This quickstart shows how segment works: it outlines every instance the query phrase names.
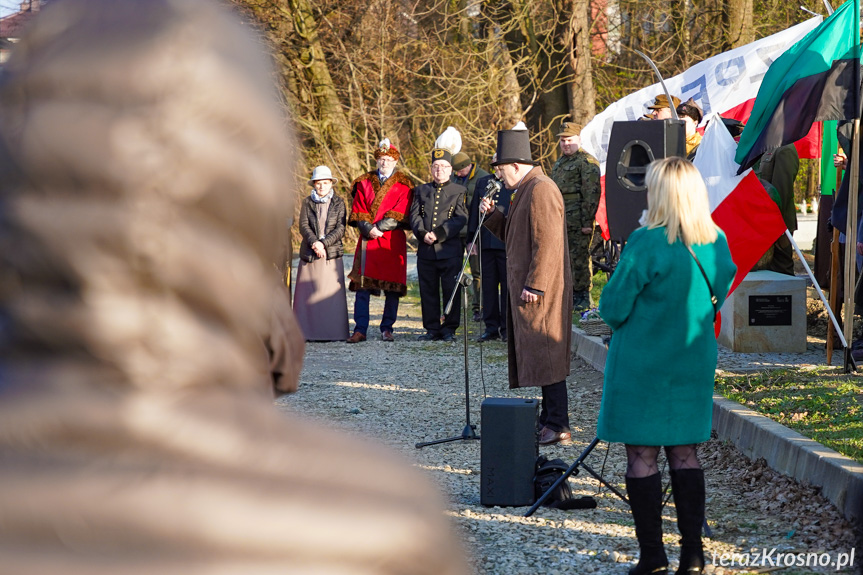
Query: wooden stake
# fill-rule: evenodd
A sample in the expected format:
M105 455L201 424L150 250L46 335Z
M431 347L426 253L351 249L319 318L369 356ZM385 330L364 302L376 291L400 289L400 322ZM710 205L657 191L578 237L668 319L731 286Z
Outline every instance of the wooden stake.
M844 297L843 327L846 344L845 352L844 367L846 374L855 368L851 353L851 345L853 336L854 314L854 293L856 282L856 252L858 211L860 135L860 119L856 118L854 122L852 148L851 169L849 181L848 202L848 214L846 220L846 234Z

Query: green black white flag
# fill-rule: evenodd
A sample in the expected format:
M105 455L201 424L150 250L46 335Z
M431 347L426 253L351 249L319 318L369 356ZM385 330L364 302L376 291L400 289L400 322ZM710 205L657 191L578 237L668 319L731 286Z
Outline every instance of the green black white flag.
M752 166L762 153L804 138L815 121L850 119L860 116L859 0L848 0L829 17L771 64L759 89L750 118L741 136L735 158L740 165L739 174Z

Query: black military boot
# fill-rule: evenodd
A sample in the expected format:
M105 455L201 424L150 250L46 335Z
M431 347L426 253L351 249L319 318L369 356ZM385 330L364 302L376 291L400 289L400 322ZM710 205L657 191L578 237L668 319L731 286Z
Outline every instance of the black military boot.
M678 517L678 528L681 535L680 565L675 575L693 575L702 573L704 566L704 556L701 537L702 529L705 517L705 491L704 474L702 469L680 469L671 471L672 490Z
M661 515L662 501L662 490L660 473L643 478L634 478L626 477L627 493L635 526L636 535L640 549L640 554L638 564L629 570L629 575L668 575L668 562L662 540L662 519Z

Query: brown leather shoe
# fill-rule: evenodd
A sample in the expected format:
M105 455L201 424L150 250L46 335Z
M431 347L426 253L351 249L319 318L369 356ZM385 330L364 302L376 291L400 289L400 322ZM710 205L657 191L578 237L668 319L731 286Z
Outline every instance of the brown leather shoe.
M389 342L394 342L394 337L392 331L386 330L381 333L381 337L382 341Z
M366 341L366 335L365 335L358 331L355 331L346 341L346 343L353 344L361 342Z
M557 432L548 427L543 427L540 432L538 441L540 445L549 445L557 443L567 444L571 442L571 432L565 431Z

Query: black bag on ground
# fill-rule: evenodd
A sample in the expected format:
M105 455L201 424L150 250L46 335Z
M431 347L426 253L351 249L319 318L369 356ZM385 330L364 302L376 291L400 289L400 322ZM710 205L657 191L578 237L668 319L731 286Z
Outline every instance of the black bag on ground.
M569 468L560 458L549 460L541 454L536 461L536 469L534 480L535 497L537 501ZM587 496L575 498L568 481L563 481L550 495L545 501L543 505L563 510L596 508L597 504L592 497Z

